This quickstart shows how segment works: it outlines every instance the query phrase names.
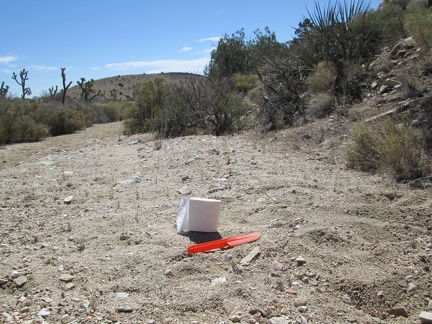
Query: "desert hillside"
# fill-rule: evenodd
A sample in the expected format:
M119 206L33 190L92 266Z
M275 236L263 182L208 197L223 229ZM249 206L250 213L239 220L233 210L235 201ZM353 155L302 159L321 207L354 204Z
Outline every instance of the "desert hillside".
M163 73L161 74L146 74L126 75L122 75L101 79L94 80L94 89L97 91L101 91L102 96L109 100L126 100L132 98L133 86L136 84L154 80L156 78L162 78L168 82L182 82L190 78L202 78L203 76L194 74L184 73ZM80 99L81 91L77 84L69 89L67 93L70 98L75 99Z

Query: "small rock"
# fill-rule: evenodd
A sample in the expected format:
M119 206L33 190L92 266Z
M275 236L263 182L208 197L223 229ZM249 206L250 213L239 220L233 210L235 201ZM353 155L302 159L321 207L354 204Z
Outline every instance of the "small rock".
M19 277L21 274L17 271L15 270L11 272L9 276L10 276L10 278L14 279Z
M169 277L173 277L173 275L174 275L172 270L171 269L167 269L164 273L165 276Z
M133 312L133 308L132 308L129 306L122 306L117 308L117 312L125 313L129 313Z
M419 316L419 318L422 324L428 324L432 323L432 313L430 312L421 312Z
M8 283L8 280L6 279L0 278L0 286L2 286Z
M243 315L242 317L242 314L233 314L235 315L231 315L229 318L230 321L234 323L240 323L242 319Z
M117 298L128 298L129 294L125 292L119 292L116 294Z
M129 236L125 234L121 234L120 236L120 240L123 241L124 241L129 239Z
M71 195L64 198L64 203L66 204L70 204L72 201L74 196Z
M184 196L190 195L192 194L192 190L188 186L184 186L177 191L177 192Z
M217 278L212 280L212 281L211 285L214 286L216 285L225 283L227 281L226 277L219 277Z
M43 317L47 317L51 315L50 311L46 309L41 309L37 314L37 316Z
M256 247L251 251L240 261L240 265L245 266L249 265L251 261L255 259L260 253L260 248L258 247Z
M407 292L409 292L413 291L417 289L417 286L415 284L411 283L409 283L407 288Z
M26 276L20 276L16 278L15 277L14 282L17 287L21 287L25 285L26 284L28 280Z
M73 281L74 277L72 275L68 274L61 274L59 278L60 281L68 283L72 281Z
M75 284L73 283L67 283L65 286L65 287L67 290L71 290L75 288Z
M284 270L284 265L281 263L277 261L274 261L272 264L272 269L275 271L280 271Z
M40 299L47 303L51 303L53 301L52 298L48 297L43 297Z
M283 317L272 317L274 318L270 318L268 322L270 324L288 324L289 322Z
M296 261L297 265L301 266L305 264L306 262L306 260L301 256L300 256L296 258Z
M432 309L432 300L429 300L428 303L428 308L431 309Z
M403 306L399 305L396 305L394 306L387 312L391 315L398 316L402 316L407 317L408 315L407 311L406 310Z
M304 313L308 311L308 307L306 306L299 306L298 309L301 313Z
M296 295L299 293L295 290L290 288L285 290L288 294L294 295Z
M1 314L2 316L5 320L5 322L11 322L13 321L13 317L9 314L5 312L4 312Z
M297 307L302 306L306 306L308 302L309 301L305 298L299 298L294 301L294 306Z
M29 313L31 309L30 307L23 307L20 311L20 313Z

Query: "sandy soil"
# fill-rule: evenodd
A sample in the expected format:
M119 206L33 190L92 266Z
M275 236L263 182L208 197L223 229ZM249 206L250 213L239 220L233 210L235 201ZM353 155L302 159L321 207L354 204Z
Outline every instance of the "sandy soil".
M77 134L48 139L40 143L11 145L0 149L0 202L1 206L0 261L0 322L35 323L231 323L377 323L417 323L421 311L431 312L432 278L430 274L431 252L431 189L413 189L381 175L373 176L345 169L342 153L346 143L346 123L330 118L316 125L263 135L252 133L224 137L194 136L155 142L150 135L122 136L120 123L97 125ZM177 234L175 224L181 195L176 191L188 185L194 197L221 199L222 203L218 233L201 233ZM227 250L190 255L186 252L189 245L221 237L236 236L260 231L261 240ZM247 266L240 262L257 246L261 252ZM138 183L123 183L136 176L142 180ZM73 196L70 205L63 202L67 196Z

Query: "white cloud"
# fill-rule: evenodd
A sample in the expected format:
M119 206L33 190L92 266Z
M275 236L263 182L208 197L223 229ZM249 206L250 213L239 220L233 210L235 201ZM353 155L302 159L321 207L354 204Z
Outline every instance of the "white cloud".
M43 70L48 71L53 71L60 70L60 68L58 67L45 66L37 65L30 65L26 67L29 70L39 71Z
M209 58L199 58L201 59L189 60L165 60L143 61L138 61L115 63L106 64L105 67L111 70L129 70L140 69L145 70L146 73L177 72L200 73L204 70L205 66L209 64Z
M17 58L13 56L0 56L0 63L9 64L12 62L17 60Z
M210 38L206 38L198 40L198 42L207 42L205 41L217 42L222 38L220 37L208 37Z
M181 48L180 52L185 52L190 51L194 48L190 47L184 47L182 48Z

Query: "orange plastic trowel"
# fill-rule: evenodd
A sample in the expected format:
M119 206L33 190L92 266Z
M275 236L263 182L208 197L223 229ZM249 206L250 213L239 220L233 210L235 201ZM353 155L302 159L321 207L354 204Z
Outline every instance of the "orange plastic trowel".
M206 252L211 251L217 249L226 249L243 244L255 241L261 238L261 233L253 233L247 235L239 236L207 242L194 245L188 247L188 253L193 254L201 252Z

